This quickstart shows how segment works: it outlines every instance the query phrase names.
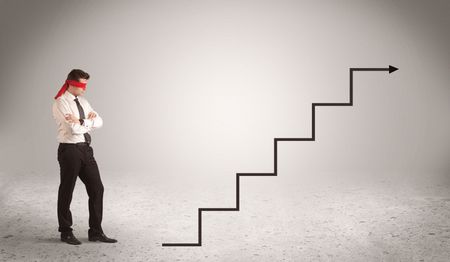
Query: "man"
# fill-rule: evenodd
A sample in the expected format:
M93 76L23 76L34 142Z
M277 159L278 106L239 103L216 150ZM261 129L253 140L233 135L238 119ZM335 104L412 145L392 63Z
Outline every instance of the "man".
M90 131L100 128L103 124L103 120L83 96L85 92L87 82L89 78L89 74L79 69L74 69L68 74L67 79L55 97L52 110L57 125L58 131L57 139L59 143L57 157L60 167L60 182L58 194L57 213L59 226L58 231L61 232L61 241L65 242L69 244L78 245L82 243L73 235L72 223L72 215L70 209L70 205L75 184L78 176L85 185L89 199L88 203L89 209L89 224L88 237L89 241L98 241L110 243L114 243L118 240L109 238L105 235L101 227L103 207L103 196L104 188L100 176L98 166L94 157L93 150L90 144L91 140Z

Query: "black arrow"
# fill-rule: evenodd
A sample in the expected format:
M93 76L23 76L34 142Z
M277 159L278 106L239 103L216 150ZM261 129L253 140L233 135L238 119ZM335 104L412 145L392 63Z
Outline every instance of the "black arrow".
M163 243L162 246L202 246L202 212L217 211L239 211L240 193L240 177L245 176L277 176L277 145L279 141L315 141L315 108L318 106L353 106L353 72L358 71L388 71L389 74L398 70L399 69L395 67L390 65L386 68L350 68L350 75L349 102L345 103L312 103L312 136L304 138L274 138L274 173L236 173L236 207L228 208L198 208L198 241L195 243Z

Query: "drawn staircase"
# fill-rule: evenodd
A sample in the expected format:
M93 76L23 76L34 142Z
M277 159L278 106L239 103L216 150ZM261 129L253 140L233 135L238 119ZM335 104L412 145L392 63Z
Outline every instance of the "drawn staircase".
M345 103L312 103L312 137L300 138L274 138L274 173L236 173L236 207L226 208L198 208L198 239L196 243L164 243L161 245L165 247L172 246L202 246L202 212L219 211L240 211L240 177L247 176L277 176L277 148L278 142L283 141L315 141L315 111L316 107L321 106L353 106L353 76L354 72L359 71L385 71L389 72L389 74L398 70L399 69L395 67L390 65L386 68L349 68L350 74L349 102Z

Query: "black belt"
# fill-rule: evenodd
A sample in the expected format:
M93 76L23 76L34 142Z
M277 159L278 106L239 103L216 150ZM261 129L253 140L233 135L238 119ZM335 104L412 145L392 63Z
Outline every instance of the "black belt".
M76 143L59 143L62 145L71 145L76 146L74 145L81 146L89 146L89 143L85 142L80 142Z

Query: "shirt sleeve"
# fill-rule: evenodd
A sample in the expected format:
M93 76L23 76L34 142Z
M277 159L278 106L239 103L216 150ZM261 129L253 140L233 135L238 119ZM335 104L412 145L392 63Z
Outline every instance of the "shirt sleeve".
M71 123L67 120L65 119L65 115L68 114L73 114L70 110L64 103L61 99L57 99L55 103L54 110L53 109L54 119L58 121L64 125L68 126L73 134L83 134L90 131L92 129L89 127L85 126L78 123Z
M88 108L87 112L86 117L88 116L90 112L94 112L96 115L96 117L92 119L85 118L84 121L84 126L93 129L97 129L103 126L103 120L99 114L93 109L87 100L85 100L86 104Z

